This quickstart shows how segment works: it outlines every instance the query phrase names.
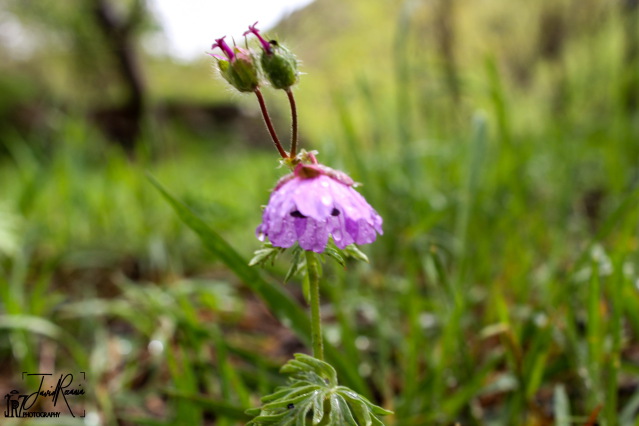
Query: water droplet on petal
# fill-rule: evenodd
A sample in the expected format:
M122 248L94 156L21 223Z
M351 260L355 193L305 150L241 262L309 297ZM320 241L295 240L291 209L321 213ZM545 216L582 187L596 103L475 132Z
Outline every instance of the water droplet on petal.
M332 200L332 196L331 198L329 195L325 195L321 197L321 202L325 205L327 206L331 204Z
M326 188L329 186L329 185L328 181L324 180L319 184L322 186Z

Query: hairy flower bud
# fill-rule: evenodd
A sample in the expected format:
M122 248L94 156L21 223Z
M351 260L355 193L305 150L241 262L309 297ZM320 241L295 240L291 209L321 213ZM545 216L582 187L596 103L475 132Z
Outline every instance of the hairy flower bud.
M260 60L263 71L267 79L274 88L287 90L297 82L299 74L297 67L297 60L294 54L284 47L280 45L275 41L266 41L262 36L256 27L257 21L254 25L250 26L248 31L243 34L245 35L252 33L257 37L262 47L262 52Z
M287 89L292 86L297 82L299 74L297 67L297 62L296 58L289 50L273 41L271 43L272 49L272 53L268 53L267 51L263 51L261 57L261 63L264 73L272 86L278 89Z
M219 48L225 53L225 57L219 55L211 54L217 61L220 72L224 79L240 92L254 92L259 86L259 82L258 71L251 53L236 46L232 50L223 39L216 39L216 43L212 45L212 49Z

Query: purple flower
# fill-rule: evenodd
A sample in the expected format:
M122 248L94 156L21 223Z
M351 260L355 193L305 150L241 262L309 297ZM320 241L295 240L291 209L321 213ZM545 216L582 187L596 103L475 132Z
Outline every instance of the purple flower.
M353 243L362 244L372 243L376 238L376 233L382 234L382 218L352 186L353 182L347 175L318 164L298 164L293 174L283 177L272 193L268 204L263 213L262 223L256 230L259 239L263 240L265 235L275 247L292 247L296 240L303 249L320 253L324 251L330 235L340 250Z

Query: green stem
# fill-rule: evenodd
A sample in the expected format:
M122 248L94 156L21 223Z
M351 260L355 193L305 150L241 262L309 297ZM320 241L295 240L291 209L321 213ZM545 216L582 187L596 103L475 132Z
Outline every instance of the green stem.
M291 110L292 121L291 140L290 158L295 157L297 148L298 138L298 121L296 103L290 86L286 91L290 106Z
M320 303L319 283L320 279L319 265L317 257L315 253L311 251L305 251L308 275L310 286L310 299L309 301L311 309L311 336L313 352L313 356L320 360L324 360L322 331L321 326Z

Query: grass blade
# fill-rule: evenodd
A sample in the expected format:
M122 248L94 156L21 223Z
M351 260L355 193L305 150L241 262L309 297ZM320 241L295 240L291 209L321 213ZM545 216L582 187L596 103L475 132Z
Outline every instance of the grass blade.
M27 315L2 315L0 318L0 329L19 330L42 335L58 342L68 349L69 353L72 355L79 366L87 366L87 359L85 354L85 350L72 335L52 322L43 318Z
M556 426L571 426L570 417L570 410L569 401L564 385L559 385L555 387L554 394L554 410L555 422Z

